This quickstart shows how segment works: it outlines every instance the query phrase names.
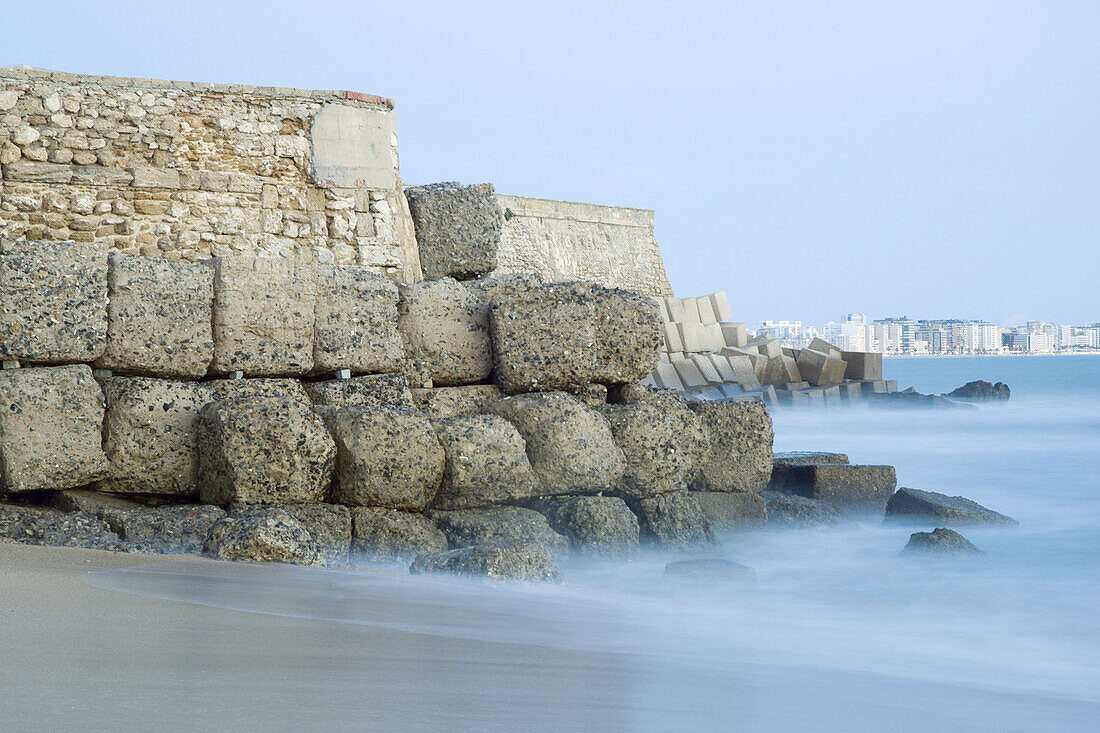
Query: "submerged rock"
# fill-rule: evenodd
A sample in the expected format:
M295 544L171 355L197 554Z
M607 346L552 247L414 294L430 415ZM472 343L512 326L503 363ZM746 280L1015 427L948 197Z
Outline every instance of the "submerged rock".
M886 507L886 520L896 520L932 518L938 521L959 524L1019 524L1015 519L989 509L973 501L961 496L949 496L934 492L902 487L891 497Z
M767 522L766 500L759 494L724 492L691 492L691 496L697 500L705 516L713 528L740 530L764 527Z
M554 565L550 551L541 543L531 540L515 540L493 544L472 546L450 551L418 556L409 568L412 574L444 573L500 580L511 580L529 582L556 582L561 580L560 573Z
M953 399L959 399L971 401L1007 401L1011 394L1009 387L1002 382L991 383L983 380L974 380L950 392L946 396Z
M666 565L664 572L665 577L683 581L724 582L741 582L755 580L756 574L752 568L733 561L718 559L690 559L671 562Z
M825 528L846 526L851 522L834 506L826 502L799 496L766 491L763 495L767 503L767 526L772 527L808 527Z
M866 392L866 398L871 406L890 408L947 409L977 409L973 405L957 402L942 396L919 393L911 388L903 391L893 392Z
M693 546L712 545L720 544L694 493L686 491L676 491L640 500L633 505L639 518L644 537L661 545L674 548L689 548Z
M321 556L316 543L305 527L284 510L270 507L255 507L239 513L226 516L213 525L203 546L204 553L217 559L254 562L274 562L307 565L322 565Z
M907 553L967 554L985 554L959 533L947 528L938 528L931 532L917 532L912 534L904 550Z

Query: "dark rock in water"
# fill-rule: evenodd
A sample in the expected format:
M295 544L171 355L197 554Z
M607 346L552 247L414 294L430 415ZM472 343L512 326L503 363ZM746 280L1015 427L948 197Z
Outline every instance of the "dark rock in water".
M129 551L130 546L113 533L107 523L91 512L77 512L67 513L47 508L16 505L0 505L0 537L27 544L74 547L120 551Z
M894 467L883 465L805 464L780 464L775 466L769 489L828 502L848 512L882 511L896 487L896 476Z
M849 458L846 454L829 452L807 451L789 451L775 453L773 457L773 463L777 465L792 464L849 464Z
M640 530L638 519L623 500L617 497L595 496L553 497L530 501L529 506L545 516L549 524L555 531L568 538L573 549L583 554L602 555L632 554L638 549Z
M992 383L982 380L974 380L945 395L950 398L972 401L1007 401L1010 397L1010 388L1002 382Z
M494 508L431 512L430 517L445 535L451 547L462 547L497 543L520 539L537 541L555 551L566 549L568 541L552 529L543 515L533 510L519 507L492 507Z
M765 526L767 522L766 502L759 494L724 492L690 492L699 504L705 517L714 529L729 529L740 530L756 528Z
M203 552L217 559L256 562L274 562L307 565L322 565L321 555L316 543L306 529L286 511L271 507L256 507L224 517L213 525L203 546Z
M886 520L895 520L932 518L938 521L960 524L998 523L1003 524L1019 524L1015 519L989 509L973 501L960 496L949 496L939 493L902 487L892 496L886 507Z
M957 402L942 396L918 393L910 388L906 391L877 393L873 392L865 394L870 405L875 407L892 408L945 409L976 409L973 405Z
M964 537L951 529L943 528L938 528L931 532L917 532L912 534L904 550L907 553L966 554L984 554Z
M846 526L852 523L836 507L828 503L800 496L766 491L762 496L767 500L767 527L810 527L821 528Z
M689 548L694 546L719 544L712 528L702 510L694 492L676 491L640 500L632 506L639 518L644 537L661 545L674 548Z
M353 523L353 536L351 546L353 552L374 560L410 559L419 555L442 551L447 549L447 538L428 517L421 514L380 508L353 508L351 512Z
M97 515L123 540L140 545L143 551L170 553L181 552L196 553L200 552L212 526L226 514L222 509L209 505L168 505L170 506L129 508L114 506L104 506L97 511Z
M755 580L756 575L752 568L733 561L718 559L690 559L671 562L666 565L664 575L669 578L686 581L700 581L739 582Z
M533 540L513 540L506 542L471 546L449 551L419 556L415 559L410 568L411 574L442 573L472 576L497 580L511 580L529 582L556 582L561 580L560 573L554 565L550 551L542 544Z

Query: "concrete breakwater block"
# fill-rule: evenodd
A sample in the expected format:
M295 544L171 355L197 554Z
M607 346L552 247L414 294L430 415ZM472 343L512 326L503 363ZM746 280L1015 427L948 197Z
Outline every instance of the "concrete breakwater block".
M201 382L188 382L142 377L110 377L100 381L106 400L106 412L103 434L103 446L111 468L109 475L95 486L104 492L188 496L198 496L199 432L202 408L216 398L214 389Z
M762 491L767 485L772 472L772 448L774 433L770 416L765 405L758 402L742 402L723 401L695 403L690 408L700 418L709 442L709 450L702 465L701 489L708 491L727 491L749 493Z
M514 540L535 540L554 552L564 551L569 544L566 538L554 531L542 514L531 509L511 506L451 511L431 511L431 518L446 536L451 547L465 547Z
M205 541L213 525L226 516L226 512L215 506L195 504L152 507L124 508L106 506L99 509L97 514L121 540L166 553L180 552L195 553L201 552Z
M439 552L447 550L447 538L428 517L422 514L374 507L355 507L350 510L352 522L351 554L373 560L412 559L422 554Z
M762 384L766 384L778 387L789 383L802 381L801 374L794 358L780 354L770 357L767 362L764 377L760 380Z
M683 491L676 491L639 500L630 504L639 518L643 539L669 548L683 548L700 545L719 544L713 530L693 492Z
M944 495L940 493L902 487L891 496L886 506L886 520L891 521L918 521L930 519L943 523L964 524L1018 524L1017 520L992 510L964 497Z
M850 463L849 458L846 454L841 453L818 451L787 451L773 454L773 465L804 464L841 464L846 465Z
M467 385L463 386L424 389L413 389L411 393L417 408L426 413L432 420L467 414L477 414L486 412L489 405L504 397L504 393L496 385Z
M893 466L879 465L806 464L780 464L775 466L769 488L809 498L828 502L846 511L855 512L882 512L896 487L896 475Z
M845 379L861 381L868 380L879 380L883 379L882 354L877 352L861 352L843 351L841 357L846 364Z
M325 425L309 404L284 397L240 397L212 402L202 408L199 438L199 480L200 496L203 502L216 505L243 504L284 504L323 503L333 476L336 456L336 446Z
M206 381L202 383L214 391L214 399L222 400L243 397L280 397L290 399L305 404L310 404L310 399L302 383L298 379L280 378L243 378L239 379L220 379Z
M180 379L198 379L206 374L213 358L212 318L214 269L210 263L187 265L149 257L112 252L109 257L106 347L95 366L121 373Z
M616 444L609 423L598 412L585 406L573 396L559 392L517 395L505 398L493 404L489 410L515 425L525 441L527 455L539 484L538 494L544 496L570 494L594 494L612 489L623 475L625 468L623 452Z
M486 275L496 267L498 250L503 226L503 213L496 199L493 184L463 185L452 181L405 188L405 193L414 225L421 263L426 279L435 280L447 277L465 280Z
M107 243L46 242L0 239L0 358L43 364L91 362L104 352L107 333Z
M348 507L335 504L293 504L280 507L303 526L313 539L322 558L328 561L343 561L347 559L352 533L352 519Z
M615 396L615 402L620 404L643 403L653 406L675 423L679 447L683 454L685 485L691 486L700 480L702 468L708 459L710 448L709 438L702 418L691 410L687 401L681 393L665 389L651 389L635 385L624 385ZM628 424L628 437L634 424L632 419ZM639 442L639 446L644 446L648 438ZM634 460L645 466L636 456Z
M538 490L538 484L525 451L525 442L515 427L505 419L495 415L463 415L434 421L432 425L446 454L446 464L440 488L432 504L433 508L443 510L467 509L515 502L532 496Z
M561 577L550 552L542 543L532 540L515 540L461 548L444 552L427 554L416 558L409 569L411 574L440 573L459 575L496 581L535 582L560 582Z
M407 385L407 378L400 374L387 374L383 375L368 375L342 380L331 380L303 383L304 389L314 404L341 407L349 406L364 407L396 407L415 408L413 397Z
M846 362L822 352L808 348L800 350L797 362L798 374L806 381L815 386L826 386L838 384L844 381L846 368Z
M383 373L401 371L405 360L405 346L398 328L398 287L386 278L362 267L322 265L318 267L313 350L313 369L316 373L329 374L345 368L354 373Z
M344 407L330 413L326 419L337 447L336 478L333 488L333 497L336 502L350 506L370 506L419 512L428 507L434 498L443 476L446 455L427 417L418 410L399 407Z
M684 422L681 415L644 402L600 406L599 411L608 422L615 443L621 450L625 460L625 470L614 486L614 492L622 496L637 499L681 489L687 484L690 454L685 445Z
M751 493L719 492L691 492L711 526L717 530L740 530L764 527L767 522L766 502L759 494Z
M306 565L323 565L322 557L315 542L307 530L286 511L275 507L251 507L245 510L223 517L212 526L203 546L204 553L218 559L253 562L270 562Z
M577 496L573 497L553 497L534 500L527 505L544 516L552 529L567 538L572 550L583 555L610 556L633 554L639 548L640 526L636 516L621 498L606 496Z
M316 268L312 265L284 259L244 256L215 258L213 338L214 344L213 372L219 374L242 371L249 376L301 376L313 369L313 342L317 294Z
M490 338L488 305L462 284L449 278L400 286L398 326L405 342L407 355L410 360L424 365L433 385L448 386L486 382L493 371L493 352Z
M793 527L832 528L850 525L851 521L833 504L796 495L766 491L761 496L766 500L767 516L767 526L780 528Z
M105 475L110 467L101 447L104 404L102 393L88 366L78 365L0 371L0 488L11 493L45 489L65 489L85 485Z

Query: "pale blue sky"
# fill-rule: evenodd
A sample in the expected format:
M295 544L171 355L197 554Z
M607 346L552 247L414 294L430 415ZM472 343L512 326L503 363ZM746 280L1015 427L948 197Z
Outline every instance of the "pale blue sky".
M1100 2L1030 2L584 3L146 2L8 3L0 65L20 63L75 72L365 91L395 98L405 181L492 181L501 192L653 208L669 276L681 296L725 288L738 319L838 320L846 310L882 316L987 318L1002 323L1025 317L1065 322L1100 321L1100 41Z

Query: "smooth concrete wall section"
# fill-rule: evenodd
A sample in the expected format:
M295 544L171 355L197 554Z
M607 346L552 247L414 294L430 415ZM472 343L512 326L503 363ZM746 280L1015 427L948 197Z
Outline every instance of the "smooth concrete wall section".
M505 217L497 261L496 274L534 272L548 282L588 280L607 286L627 289L653 296L672 296L672 291L653 229L653 212L649 210L560 201L499 194L497 198Z

